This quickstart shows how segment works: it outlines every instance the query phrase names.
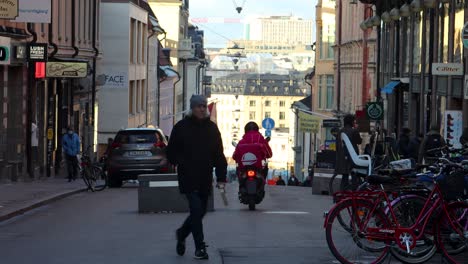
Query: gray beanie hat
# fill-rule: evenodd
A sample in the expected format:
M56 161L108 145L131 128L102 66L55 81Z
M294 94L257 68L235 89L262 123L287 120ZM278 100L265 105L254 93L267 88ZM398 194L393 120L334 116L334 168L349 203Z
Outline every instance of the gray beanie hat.
M202 105L207 105L207 100L205 96L203 95L197 95L195 94L191 96L190 101L190 107L192 110L195 106Z

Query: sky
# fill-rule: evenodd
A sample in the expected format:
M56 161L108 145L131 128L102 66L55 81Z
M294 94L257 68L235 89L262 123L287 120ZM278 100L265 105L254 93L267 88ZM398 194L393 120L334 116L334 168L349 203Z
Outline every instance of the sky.
M246 0L242 11L239 15L235 8L243 4L244 0L189 0L189 6L190 18L207 18L211 21L223 20L225 18L244 19L250 17L282 15L291 15L306 19L311 19L315 21L315 7L318 0ZM243 39L243 25L240 23L211 23L194 23L200 30L204 30L205 38L205 48L215 48L225 47L228 40ZM222 18L220 19L212 19L214 18Z

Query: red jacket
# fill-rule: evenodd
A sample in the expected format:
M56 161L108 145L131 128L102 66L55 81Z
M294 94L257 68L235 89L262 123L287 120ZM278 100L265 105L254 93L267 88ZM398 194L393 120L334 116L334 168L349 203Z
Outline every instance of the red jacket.
M242 138L237 145L235 150L233 154L233 158L237 163L239 168L243 168L243 167L248 165L252 165L258 168L262 168L263 166L262 161L268 158L272 158L272 152L270 147L268 143L261 134L257 131L248 131Z

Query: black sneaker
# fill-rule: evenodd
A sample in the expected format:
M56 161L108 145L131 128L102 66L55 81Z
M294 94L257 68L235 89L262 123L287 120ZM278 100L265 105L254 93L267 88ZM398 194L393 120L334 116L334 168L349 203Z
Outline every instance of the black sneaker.
M195 252L195 254L194 258L197 259L209 259L209 257L206 251L206 248L200 248L202 249L197 249Z
M176 230L176 238L177 242L176 247L176 251L179 256L183 256L185 252L185 239L182 239L179 235L179 230Z

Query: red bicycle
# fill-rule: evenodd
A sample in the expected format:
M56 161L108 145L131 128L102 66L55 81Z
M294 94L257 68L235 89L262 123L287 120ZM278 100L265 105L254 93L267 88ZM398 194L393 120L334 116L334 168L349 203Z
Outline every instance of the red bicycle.
M402 225L401 216L397 216L386 191L363 191L338 193L341 199L328 214L325 221L326 237L328 245L333 255L342 263L382 263L393 249L404 251L410 256L415 248L422 243L435 243L449 263L465 263L468 258L468 203L464 201L447 202L444 198L447 194L436 181L436 176L434 176L434 188L430 194L424 198L425 202L416 219L408 226ZM463 195L464 171L448 174L446 180L451 182L452 186L460 187Z

